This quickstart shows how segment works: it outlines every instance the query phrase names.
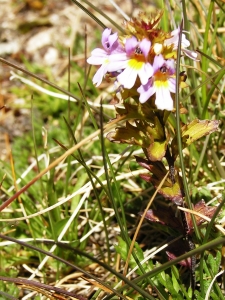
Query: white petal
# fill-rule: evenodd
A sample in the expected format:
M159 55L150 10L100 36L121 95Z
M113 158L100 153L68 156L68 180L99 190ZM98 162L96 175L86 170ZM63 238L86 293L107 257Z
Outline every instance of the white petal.
M147 90L145 90L143 86L140 86L137 91L141 94L140 95L139 99L140 103L145 103L155 92L155 90L154 86L151 87Z
M200 60L199 55L197 52L190 50L186 49L182 49L185 54L190 58L196 61L199 61Z
M107 73L107 65L102 65L95 74L92 81L94 82L92 83L97 85L95 86L98 87L101 83L105 74Z
M166 88L157 88L156 91L156 98L155 103L156 107L160 110L165 110L172 111L173 109L173 99L171 97L169 90Z
M153 74L153 68L150 63L145 63L147 64L144 64L142 68L139 70L138 74L140 78L141 83L144 85L148 82L148 80Z
M121 73L121 74L117 76L118 81L125 87L123 88L125 88L129 89L133 87L137 77L137 71L135 69L128 67Z

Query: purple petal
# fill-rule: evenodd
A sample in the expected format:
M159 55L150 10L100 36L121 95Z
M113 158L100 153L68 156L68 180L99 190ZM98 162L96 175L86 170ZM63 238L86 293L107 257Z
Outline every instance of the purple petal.
M139 70L138 74L140 78L141 83L144 85L148 82L149 78L153 75L153 68L150 63L147 63L143 65L142 69Z
M109 62L108 71L111 72L118 71L126 68L127 66L128 59L126 53L122 52L124 53L119 53L111 54L109 57Z
M109 44L109 48L111 52L116 50L116 49L119 45L118 41L117 43L118 38L118 34L117 33L113 33L115 34L110 35L108 40Z
M158 71L162 66L165 62L165 61L162 55L161 54L156 56L155 56L153 64L154 73Z
M116 63L117 62L127 61L130 59L126 56L128 55L124 52L120 52L118 53L114 53L110 55L109 54L110 60L111 61Z
M171 32L171 36L173 37L170 38L165 40L164 43L165 46L169 46L173 44L177 46L178 44L179 38L180 28L178 28L176 29Z
M145 103L155 92L155 87L151 85L151 81L150 81L145 85L141 85L137 90L140 94L140 95L139 99L140 103Z
M115 61L117 62L110 61L108 65L108 72L118 72L116 71L120 72L124 69L126 68L127 64L127 62L123 61Z
M188 39L187 41L185 34L182 34L181 39L181 48L185 48L190 46L190 43Z
M126 39L125 47L126 53L129 55L127 56L131 56L135 50L136 46L137 48L138 42L136 38L137 37L132 36L131 38Z
M166 61L166 65L169 70L170 75L174 74L175 72L175 66L174 59L170 59Z
M179 28L175 29L175 30L171 32L171 36L173 36L170 38L165 40L164 43L165 46L169 46L173 44L174 45L174 49L177 49L178 45L180 32L180 28ZM190 46L190 43L188 39L187 41L185 34L182 33L181 36L181 47L182 49Z
M180 27L178 27L178 28L172 31L171 34L173 36L178 36L180 32Z
M102 45L106 51L108 48L107 46L109 37L111 33L111 29L109 28L107 28L103 31L102 36L102 41L101 39L102 43Z
M143 53L143 54L145 57L147 59L149 51L150 51L151 43L148 39L144 38L139 44L140 48Z

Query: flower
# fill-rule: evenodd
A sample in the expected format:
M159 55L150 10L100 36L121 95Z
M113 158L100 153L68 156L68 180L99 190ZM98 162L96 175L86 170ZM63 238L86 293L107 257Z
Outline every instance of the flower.
M149 78L153 75L153 70L152 66L148 61L148 55L151 47L151 43L148 39L144 38L139 42L136 37L132 36L131 38L126 39L125 43L125 47L126 53L128 58L126 62L126 65L122 73L117 76L117 79L124 88L131 89L134 85L138 75L142 84L146 84Z
M148 81L145 85L141 85L137 90L140 94L139 99L140 103L144 103L154 94L156 94L155 103L156 107L161 110L169 110L169 111L173 110L173 100L170 93L175 93L176 89L175 69L174 64L174 59L165 60L161 54L154 57L153 68L154 72L152 77Z
M190 46L190 43L186 38L185 34L182 33L181 36L181 50L190 58L197 61L198 59L199 61L198 54L194 51L191 50L185 49ZM173 45L173 50L177 50L179 41L180 32L180 28L178 28L171 32L171 38L165 40L164 42L164 46L168 47L172 45Z
M103 31L102 38L102 45L104 49L98 48L94 49L91 53L91 57L88 58L87 61L89 64L96 65L101 65L101 66L96 73L93 78L93 83L97 85L96 86L100 85L104 76L109 70L113 72L118 70L118 64L119 62L119 66L123 66L123 64L121 64L121 60L123 61L127 59L126 53L125 52L120 45L118 41L118 35L117 33L111 34L111 29L107 28Z

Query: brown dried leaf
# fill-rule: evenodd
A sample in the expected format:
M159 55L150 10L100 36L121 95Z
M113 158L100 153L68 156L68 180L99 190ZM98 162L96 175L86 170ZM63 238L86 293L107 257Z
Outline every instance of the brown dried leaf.
M129 144L138 145L145 148L149 147L150 143L150 138L141 130L136 126L131 125L129 122L126 122L126 126L124 127L116 128L115 132L110 132L107 136L108 139L112 142L126 143Z

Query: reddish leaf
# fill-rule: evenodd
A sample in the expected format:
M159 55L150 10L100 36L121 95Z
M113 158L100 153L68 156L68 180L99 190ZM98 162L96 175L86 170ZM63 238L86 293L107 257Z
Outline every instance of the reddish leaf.
M191 268L191 259L190 257L185 260L180 261L179 264L182 266L186 267ZM180 255L177 255L177 256L172 253L168 251L166 251L167 257L168 255L169 260L171 260L175 259L179 256L183 254L185 254L185 252L180 254Z
M193 210L202 214L210 218L214 215L216 208L216 207L207 206L204 200L201 200L195 205ZM190 213L185 212L187 224L188 226L188 234L191 234L193 231L193 224L192 220L191 215ZM194 214L197 226L201 225L203 223L207 221L199 216L195 215Z
M156 210L151 210L153 209L148 210L144 218L152 222L160 223L160 224L168 226L181 232L182 233L184 233L184 231L181 223L179 219L174 216L175 214L174 210L173 209L169 207L168 208L162 207L160 207ZM143 215L143 213L140 213L140 215Z
M145 174L140 176L142 178L148 182L150 182L157 188L167 173L167 171L165 167L161 161L154 161L146 160L142 158L138 157L135 157L137 162L143 167L150 171L153 175L152 176L148 176ZM175 174L174 178L175 182L175 183L171 181L170 177L168 175L163 185L159 190L158 192L167 199L173 201L176 205L180 205L184 202L183 201L182 183L179 177L179 174Z
M190 250L189 247L188 242L185 240L181 240L181 239L174 242L167 247L167 249L166 253L170 261L186 253ZM188 258L179 262L179 264L186 267L191 268L191 257Z
M151 180L152 176L148 174L140 174L140 177L147 182L151 182Z

